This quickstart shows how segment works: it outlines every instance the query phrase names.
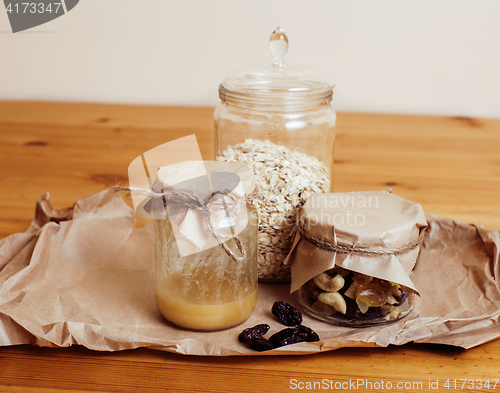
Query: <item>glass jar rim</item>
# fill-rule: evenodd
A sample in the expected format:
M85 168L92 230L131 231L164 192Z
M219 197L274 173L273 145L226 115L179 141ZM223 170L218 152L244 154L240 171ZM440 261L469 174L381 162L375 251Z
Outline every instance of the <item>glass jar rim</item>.
M332 99L333 93L333 89L322 91L310 91L299 94L292 92L271 92L267 91L263 94L261 91L245 92L235 91L226 87L222 84L219 87L219 96L222 101L229 101L253 104L284 106L297 105L318 105L322 103L329 103Z

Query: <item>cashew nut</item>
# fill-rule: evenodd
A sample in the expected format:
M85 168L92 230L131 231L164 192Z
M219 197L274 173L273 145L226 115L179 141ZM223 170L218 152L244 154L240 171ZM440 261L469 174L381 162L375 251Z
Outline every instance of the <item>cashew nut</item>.
M318 300L323 303L331 306L335 308L335 310L343 314L345 314L347 310L347 306L345 301L343 297L340 293L336 292L331 293L327 292L326 292L319 294L318 299Z
M386 315L385 319L388 320L393 320L397 319L400 313L400 309L397 307L391 307L390 313Z
M325 291L330 292L336 292L344 286L345 282L344 278L339 274L333 277L326 273L321 273L313 279L314 283L320 288Z
M322 301L316 301L311 305L311 309L321 314L328 315L334 315L337 311L331 306L321 302Z

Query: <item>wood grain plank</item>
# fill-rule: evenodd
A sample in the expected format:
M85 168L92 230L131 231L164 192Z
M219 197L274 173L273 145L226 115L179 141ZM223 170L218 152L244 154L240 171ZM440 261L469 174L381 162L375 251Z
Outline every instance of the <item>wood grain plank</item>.
M126 392L135 391L219 392L290 391L290 379L310 383L323 381L345 382L351 379L366 379L373 382L422 382L422 392L436 391L428 386L429 380L499 379L500 339L467 351L447 346L415 344L385 348L353 348L306 356L269 356L217 358L185 356L145 349L108 353L90 351L80 347L56 349L25 346L0 348L0 392L47 392L76 391ZM30 102L0 102L0 238L26 230L33 216L36 198L49 190L53 204L60 208L70 206L77 200L127 179L127 168L131 160L146 150L179 137L196 134L203 157L213 157L213 108L185 108ZM500 228L500 120L491 119L403 116L342 113L338 115L334 188L339 192L393 188L393 193L421 204L426 212L474 223L483 222L488 229ZM451 391L472 391L465 388ZM473 389L486 392L493 389Z
M290 380L315 382L325 380L340 382L351 380L368 380L372 382L389 381L395 385L399 382L420 382L424 384L437 379L496 379L500 378L500 373L494 359L498 359L498 348L493 352L484 348L467 351L456 348L437 345L409 345L401 347L391 347L383 349L373 349L355 348L309 356L217 358L184 356L143 349L109 354L96 353L79 348L71 349L41 349L37 351L29 347L12 349L2 352L8 355L9 363L0 358L0 366L3 370L0 383L17 384L28 387L32 386L74 389L97 389L103 391L128 392L135 388L153 391L168 386L169 391L230 391L253 392L257 389L264 391L290 391ZM31 371L27 372L23 367L28 367ZM16 376L23 375L22 381ZM489 391L478 389L474 391Z

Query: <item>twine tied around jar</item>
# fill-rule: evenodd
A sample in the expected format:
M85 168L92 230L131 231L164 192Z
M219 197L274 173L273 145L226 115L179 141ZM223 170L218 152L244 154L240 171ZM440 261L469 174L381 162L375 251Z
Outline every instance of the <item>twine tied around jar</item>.
M301 237L323 250L342 253L343 254L355 254L367 256L398 255L405 253L421 245L425 239L426 233L425 229L420 231L419 235L416 239L401 247L391 248L376 248L370 247L370 248L355 246L347 246L334 243L330 241L317 238L307 232L304 227L304 223L300 223L297 227L299 233Z
M242 198L236 198L229 190L217 191L212 192L204 201L187 191L181 190L175 190L171 188L158 191L154 188L150 189L128 186L120 186L118 185L113 188L115 192L125 191L129 194L140 196L151 198L144 206L144 210L148 213L153 214L158 213L163 215L167 206L177 206L200 211L204 214L205 228L216 240L218 244L232 260L238 263L242 262L246 259L247 255L245 248L237 236L233 235L229 237L220 235L213 226L211 218L214 213L222 211L226 212L226 218L232 218L236 217L240 209L240 207L252 202L256 197L258 193L256 189L250 194ZM224 242L233 238L241 255L238 257L233 252ZM225 201L225 197L230 198L229 202Z

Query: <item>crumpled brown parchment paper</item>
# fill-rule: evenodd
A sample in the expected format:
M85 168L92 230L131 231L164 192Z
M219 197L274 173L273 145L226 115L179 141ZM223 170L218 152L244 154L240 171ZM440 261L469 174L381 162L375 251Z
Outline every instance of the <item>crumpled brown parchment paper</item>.
M407 318L389 325L365 328L349 328L332 326L304 315L304 324L312 328L319 334L321 342L302 343L257 354L239 342L237 337L241 330L259 323L268 323L271 327L269 335L283 328L270 313L274 300L284 300L298 306L289 292L289 284L259 284L259 300L253 315L240 326L217 332L194 332L177 328L167 323L156 309L155 298L154 252L152 224L134 230L135 215L118 194L107 190L78 201L71 209L60 211L51 208L47 194L39 198L34 221L25 233L15 234L0 241L0 345L31 344L54 347L81 345L93 350L111 351L147 347L185 354L218 356L227 355L303 354L331 350L343 347L400 345L411 341L446 344L470 348L500 337L500 300L499 279L500 233L477 226L428 215L428 235L422 247L413 278L421 296L416 308Z

